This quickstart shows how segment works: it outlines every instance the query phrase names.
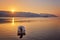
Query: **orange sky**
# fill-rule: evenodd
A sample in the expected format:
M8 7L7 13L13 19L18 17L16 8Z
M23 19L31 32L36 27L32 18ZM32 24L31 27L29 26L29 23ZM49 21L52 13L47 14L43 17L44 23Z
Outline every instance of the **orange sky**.
M0 10L10 11L13 10L18 11L22 12L20 11L24 12L28 12L41 13L46 13L55 14L60 16L60 7L59 3L60 5L60 0L0 0Z

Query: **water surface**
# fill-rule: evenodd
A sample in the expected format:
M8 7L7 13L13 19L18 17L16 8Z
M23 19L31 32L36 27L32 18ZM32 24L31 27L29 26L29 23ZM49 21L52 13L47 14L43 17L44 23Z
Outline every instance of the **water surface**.
M0 40L60 40L60 18L29 18L15 17L0 17ZM17 35L18 26L20 26L21 25L25 26L26 30L26 35L21 39L19 39L19 37Z

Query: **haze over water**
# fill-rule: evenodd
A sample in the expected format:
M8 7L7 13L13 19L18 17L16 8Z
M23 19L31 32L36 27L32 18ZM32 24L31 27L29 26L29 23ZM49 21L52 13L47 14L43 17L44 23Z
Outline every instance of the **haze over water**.
M0 21L2 19L9 19L7 20L2 21L4 22L0 22L0 40L59 40L60 38L60 23L59 25L60 21L60 18L29 18L15 17L0 17ZM25 26L26 30L26 35L21 39L19 39L19 37L17 35L18 26L20 26L21 25ZM5 23L5 21L6 21L6 22ZM7 21L8 21L8 22L7 23Z

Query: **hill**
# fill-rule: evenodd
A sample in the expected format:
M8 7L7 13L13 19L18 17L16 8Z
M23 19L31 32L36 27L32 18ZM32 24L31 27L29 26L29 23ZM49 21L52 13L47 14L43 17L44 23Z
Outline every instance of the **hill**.
M56 15L45 13L40 13L40 14L28 12L15 12L13 16L12 13L8 11L0 11L0 17L13 17L11 16L16 17L58 17Z

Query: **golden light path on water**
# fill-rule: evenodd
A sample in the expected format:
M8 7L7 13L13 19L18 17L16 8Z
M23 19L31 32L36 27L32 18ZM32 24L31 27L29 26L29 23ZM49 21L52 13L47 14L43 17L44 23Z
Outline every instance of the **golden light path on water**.
M14 21L15 21L13 16L12 21L12 25L14 25Z

